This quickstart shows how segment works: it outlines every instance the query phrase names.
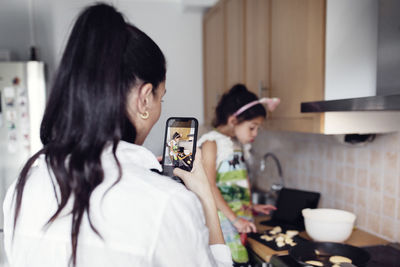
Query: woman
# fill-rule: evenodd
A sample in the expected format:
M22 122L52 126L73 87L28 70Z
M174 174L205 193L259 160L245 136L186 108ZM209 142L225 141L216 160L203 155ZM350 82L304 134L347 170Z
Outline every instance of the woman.
M11 266L185 266L231 266L229 249L225 246L218 219L215 203L199 157L191 173L175 169L174 174L182 178L187 188L167 177L157 174L161 169L157 160L151 152L141 146L152 127L159 118L161 110L161 100L165 92L165 59L159 47L144 33L134 26L126 23L121 14L106 4L97 4L84 10L78 18L71 33L56 76L41 126L41 137L44 147L28 160L16 182L9 188L4 205L5 221L4 225L5 249Z

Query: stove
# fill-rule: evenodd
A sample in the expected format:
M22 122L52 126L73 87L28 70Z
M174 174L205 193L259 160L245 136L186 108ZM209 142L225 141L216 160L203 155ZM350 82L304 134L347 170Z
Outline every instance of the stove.
M371 258L366 267L400 267L400 247L398 243L393 243L388 245L368 246L362 248L370 253ZM301 267L301 265L295 261L292 257L288 255L282 256L275 256L271 256L270 263L273 267Z

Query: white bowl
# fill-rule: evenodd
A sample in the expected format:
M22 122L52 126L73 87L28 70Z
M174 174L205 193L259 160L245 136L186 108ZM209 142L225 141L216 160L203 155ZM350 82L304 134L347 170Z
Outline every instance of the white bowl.
M356 217L356 215L350 212L342 210L334 209L303 209L302 212L304 218L305 226L307 233L313 240L323 242L343 242L349 238L352 232L354 224Z

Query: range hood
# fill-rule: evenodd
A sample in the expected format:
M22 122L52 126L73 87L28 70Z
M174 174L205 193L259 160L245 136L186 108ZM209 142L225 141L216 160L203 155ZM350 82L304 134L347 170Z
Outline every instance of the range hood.
M306 102L301 103L301 113L318 112L329 112L352 111L400 111L400 94L396 95L387 95L367 97L354 98L335 100L324 101Z
M374 92L355 98L347 97L342 99L338 97L325 96L330 100L307 102L301 102L301 113L320 112L342 112L365 111L400 111L400 15L400 1L396 0L380 0L376 2L377 18L375 23L377 24L376 29L370 26L371 32L376 31L375 35L377 40L377 44L376 63L373 64L376 68L376 83L375 96ZM346 75L357 75L358 66L362 68L364 63L361 56L357 65L354 64L353 69L347 71ZM336 82L340 83L339 79L330 78L331 73L326 73L326 78L331 82ZM345 52L339 55L336 52L335 56L345 57L351 55ZM337 88L343 88L346 84L343 82L332 91L338 91ZM329 48L327 47L326 61L330 60L329 55ZM329 89L326 82L325 87L325 92ZM374 75L364 75L363 77L368 78ZM350 91L354 89L350 87L345 90ZM373 39L371 38L368 42L373 43ZM341 68L336 66L336 70ZM329 16L327 22L329 25ZM330 2L328 0L328 8ZM343 63L342 67L346 66Z

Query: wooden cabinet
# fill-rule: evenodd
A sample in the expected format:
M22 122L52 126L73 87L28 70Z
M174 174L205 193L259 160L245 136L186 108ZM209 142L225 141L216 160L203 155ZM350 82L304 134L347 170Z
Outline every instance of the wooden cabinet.
M212 36L218 32L215 28L207 30L216 19L219 9L224 26L218 25L218 29L222 30L224 38L222 46L218 43L218 51L224 50L222 57L218 57L219 63L224 62L221 68L224 76L224 81L218 78L219 83L225 90L235 83L240 82L245 83L248 88L260 97L265 96L281 98L281 103L269 118L266 125L267 129L309 132L321 132L322 116L318 114L300 114L300 102L323 99L324 83L325 12L325 0L232 0L220 2L206 14L204 21L205 55L204 59L205 85L205 102L207 102L211 84L218 80L212 74L216 75L215 65L211 66L217 59L207 50L212 50L212 41L220 37ZM209 103L205 103L205 115L207 123L210 114Z
M303 114L299 111L301 102L318 100L323 99L324 85L324 65L325 25L325 1L317 0L300 0L296 1L288 0L271 0L271 14L270 21L271 25L270 40L270 95L281 98L281 103L267 122L267 127L271 129L280 130L289 130L305 132L321 132L321 118L320 114Z
M269 62L270 56L270 8L271 0L246 0L245 5L245 83L249 90L250 90L259 96L269 96L268 91L270 84Z
M224 70L224 55L225 51L224 44L224 13L223 4L221 1L209 11L205 16L203 22L203 45L204 67L204 118L205 124L210 125L214 115L214 111L218 100L221 95L225 85Z
M244 82L248 88L259 96L280 97L281 103L277 109L269 115L265 125L267 129L315 133L334 134L389 132L399 130L392 126L397 125L400 117L399 113L375 112L345 112L301 113L301 102L308 102L368 96L375 92L376 82L373 77L376 70L376 63L378 35L376 24L378 17L376 1L294 0L221 0L205 17L205 65L205 109L206 123L215 110L209 108L215 105L216 97L236 82ZM211 26L220 12L218 28ZM210 90L220 90L218 94ZM362 32L359 25L363 25Z
M237 83L244 83L244 62L245 58L244 45L244 0L224 0L219 2L205 14L203 21L203 31L204 41L203 45L204 63L204 119L206 125L210 125L215 113L215 108L218 101L224 92Z
M244 58L245 54L244 47L244 33L245 35L244 26L244 0L226 0L228 1L223 1L225 13L225 24L226 42L225 47L226 51L225 56L225 75L226 79L225 84L225 89L227 90L237 83L243 83L244 81L245 70L244 69Z

